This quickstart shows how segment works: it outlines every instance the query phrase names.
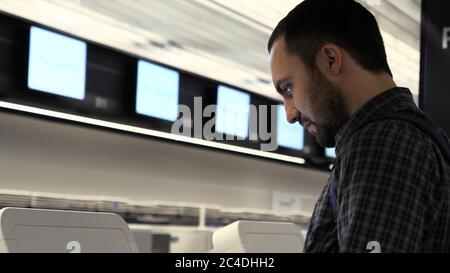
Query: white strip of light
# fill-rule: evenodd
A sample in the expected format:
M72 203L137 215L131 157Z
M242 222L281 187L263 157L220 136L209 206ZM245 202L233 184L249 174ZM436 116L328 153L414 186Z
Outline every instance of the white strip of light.
M188 143L235 152L267 158L288 162L300 164L305 164L305 159L267 152L220 143L217 143L199 139L148 129L127 125L90 118L54 111L18 104L2 101L0 101L0 107L8 109L50 117L92 125L128 132L155 137Z

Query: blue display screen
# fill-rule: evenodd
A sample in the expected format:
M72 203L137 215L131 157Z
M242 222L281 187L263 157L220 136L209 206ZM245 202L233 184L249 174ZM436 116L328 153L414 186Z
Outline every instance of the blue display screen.
M278 145L284 147L297 150L302 150L304 146L304 130L298 123L292 124L289 123L286 118L285 106L280 104L278 107L277 132L277 141Z
M136 113L174 122L178 117L179 84L179 74L178 72L158 65L143 61L138 61L138 68L136 102Z
M28 87L31 89L80 100L84 99L85 95L86 68L87 48L87 43L66 36L33 26L30 31L29 65L28 66Z
M336 156L335 152L335 148L326 148L325 151L326 156L330 158L335 158Z
M216 131L220 133L224 133L228 135L232 135L243 139L247 138L248 134L249 121L250 101L250 95L246 93L230 88L223 86L218 86L217 102L216 125Z

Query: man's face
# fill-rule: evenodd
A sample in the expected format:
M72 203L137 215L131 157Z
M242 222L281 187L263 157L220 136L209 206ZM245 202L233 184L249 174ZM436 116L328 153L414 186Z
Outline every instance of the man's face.
M340 127L349 119L350 115L345 105L343 96L341 90L328 81L322 73L316 68L311 72L307 69L298 56L286 52L284 38L280 38L274 44L271 50L271 70L273 81L277 90L283 97L288 122L292 123L299 122L316 140L320 144L326 147L333 147L335 144L335 136Z

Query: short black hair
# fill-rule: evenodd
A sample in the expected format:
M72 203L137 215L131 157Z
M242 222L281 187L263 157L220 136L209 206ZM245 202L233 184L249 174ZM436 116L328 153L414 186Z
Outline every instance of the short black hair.
M387 60L384 44L376 19L365 7L353 0L305 0L294 8L284 19L282 19L274 30L269 40L268 47L269 53L275 41L281 38L285 39L287 53L299 56L309 70L313 72L316 68L316 56L323 45L327 43L332 43L346 50L355 61L363 68L374 73L381 73L386 72L392 76Z

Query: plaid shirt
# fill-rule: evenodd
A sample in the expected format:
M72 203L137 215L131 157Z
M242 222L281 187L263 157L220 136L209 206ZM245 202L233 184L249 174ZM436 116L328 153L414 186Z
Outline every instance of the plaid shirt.
M393 88L374 98L354 114L342 127L336 135L336 158L331 176L335 182L337 202L337 216L334 218L328 191L329 181L325 187L315 207L306 238L304 252L372 252L372 250L384 252L450 252L450 167L437 146L426 133L405 121L397 120L383 120L367 123L368 120L387 112L408 112L429 121L450 144L449 139L431 118L417 108L408 89L402 88Z

